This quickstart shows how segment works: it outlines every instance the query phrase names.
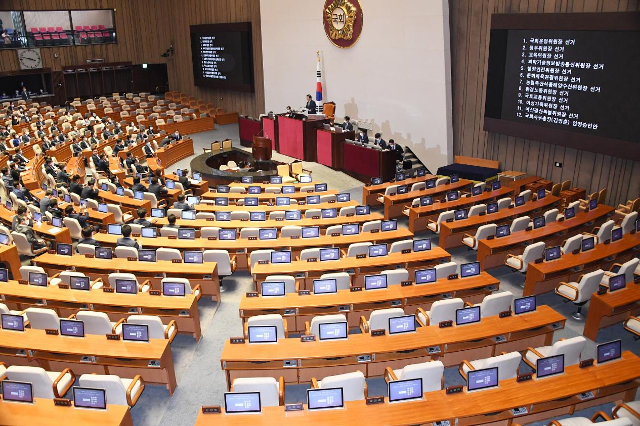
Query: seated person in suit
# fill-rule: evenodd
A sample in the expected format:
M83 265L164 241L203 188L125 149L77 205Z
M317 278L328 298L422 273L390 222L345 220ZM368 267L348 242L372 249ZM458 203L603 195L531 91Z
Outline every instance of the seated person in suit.
M122 141L123 140L117 140L114 146L113 150L113 154L114 156L118 156L118 153L123 150L125 149L124 144Z
M360 130L357 137L357 142L364 144L367 144L369 141L367 136L365 132L365 130L361 129Z
M2 173L2 177L3 183L7 191L11 191L13 188L13 183L14 181L11 175L8 167L3 167L1 171Z
M169 137L170 140L178 141L182 139L180 132L176 129L174 133L172 133Z
M108 176L112 175L111 174L109 166L109 163L106 157L106 154L102 153L99 155L99 159L97 164L95 164L97 171L105 173Z
M141 182L140 177L136 176L133 179L133 184L131 188L134 193L137 192L147 192L147 187L143 184Z
M381 138L381 134L380 133L376 133L374 136L374 145L379 145L382 149L386 149L387 147L387 143Z
M306 98L307 100L305 108L308 110L308 114L316 114L317 107L315 102L310 94L307 94Z
M76 213L72 204L68 204L65 208L64 212L67 217L77 220L81 228L85 228L87 226L87 222L89 215L87 211L86 212L86 207L82 206L80 208L80 213Z
M390 139L389 142L388 149L395 152L398 160L402 160L404 152L404 149L399 145L395 143L394 139Z
M166 228L179 229L179 225L176 224L177 217L173 214L171 214L167 217L168 223L168 224L164 226Z
M61 168L58 172L56 176L56 180L57 184L64 184L69 185L70 183L70 177L66 172L65 170Z
M148 227L152 226L152 222L146 219L147 212L146 208L139 208L137 211L138 218L133 221L134 224L142 225L144 227Z
M90 199L97 200L99 193L97 182L94 178L91 178L83 189L80 196L83 199Z
M47 244L44 239L38 238L36 233L33 229L29 222L27 215L22 215L19 220L15 232L24 234L28 242L32 245L33 249L37 250L47 246Z
M178 177L178 182L182 184L184 189L185 190L189 189L191 185L190 178L189 180L188 173L188 169L183 169L182 172L182 176Z
M93 227L89 226L84 226L82 229L82 236L83 238L78 241L78 244L83 244L92 245L96 247L100 247L100 243L94 239L92 237L94 233L94 231ZM76 247L76 252L78 252L77 245Z
M28 190L24 189L22 186L21 182L18 180L13 183L13 188L12 192L16 195L17 199L21 200L25 202L29 202L33 200L33 198Z
M172 208L176 209L187 210L192 210L193 208L194 207L185 202L185 195L183 194L179 194L177 198L177 201L173 204Z
M155 153L155 151L153 148L149 139L147 139L146 143L143 148L143 151L146 157L149 158L153 157Z
M345 116L344 118L344 122L342 124L342 129L345 131L349 131L353 130L353 125L350 120L350 118L349 116Z
M47 189L44 196L40 201L39 205L40 209L40 213L44 216L46 211L48 210L50 204L52 199L53 199L52 195L52 191L51 189Z
M83 188L81 183L80 182L80 177L77 173L71 178L71 182L69 188L69 192L77 194L79 196L81 195Z
M13 218L12 220L11 231L15 231L23 216L27 216L29 226L33 226L32 216L30 211L25 206L19 205L17 208L16 214Z
M135 167L136 173L147 173L148 171L148 167L146 166L141 165L138 159L136 158L134 158L133 165Z
M49 205L46 211L51 214L52 217L58 218L62 218L63 214L62 210L58 207L58 199L53 197L50 200L50 201Z
M131 238L130 237L132 230L129 224L124 224L121 229L122 234L122 238L118 238L116 245L119 246L126 246L135 248L139 250L139 246L136 240Z
M148 189L148 192L153 193L156 197L157 201L158 199L159 201L162 196L167 195L168 191L166 187L162 186L159 182L159 178L155 176L151 178L151 182Z

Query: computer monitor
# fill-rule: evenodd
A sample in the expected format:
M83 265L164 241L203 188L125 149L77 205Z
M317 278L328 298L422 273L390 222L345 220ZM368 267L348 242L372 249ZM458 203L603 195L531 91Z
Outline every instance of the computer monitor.
M327 183L317 183L319 184L315 184L314 187L315 192L323 192L327 191L328 187Z
M273 240L277 239L277 229L275 228L263 228L259 229L259 239L262 240Z
M561 250L560 246L556 246L545 249L545 259L547 262L559 259L561 256Z
M299 210L287 210L289 211L285 211L285 220L300 220L301 218L301 211Z
M499 383L498 374L498 367L493 367L489 368L476 370L470 370L467 374L468 377L467 382L467 391L470 392L482 390L495 387L498 387L498 381Z
M510 234L510 225L506 224L508 225L501 225L496 227L496 238L500 238L511 235Z
M61 218L55 217L54 216L51 220L51 225L55 227L61 228L63 227L63 223Z
M540 200L545 198L546 196L546 190L543 188L539 189L538 188L537 195L537 199Z
M73 387L74 403L74 407L86 409L107 409L106 391L105 389L78 387Z
M167 179L165 182L165 185L167 189L171 190L175 189L175 181Z
M323 323L319 324L319 340L322 341L332 340L347 339L348 337L348 324L345 320L344 322L339 322Z
M242 176L241 179L241 183L245 184L249 184L253 183L253 177L251 176Z
M389 381L388 386L389 403L394 403L422 399L423 397L423 393L422 378L414 378L412 379Z
M320 261L336 261L340 260L340 249L338 248L321 248L320 251Z
M468 213L469 212L465 209L454 210L454 218L457 222L457 220L462 220L467 219Z
M420 198L420 206L428 206L433 204L433 197L431 196L424 196Z
M366 205L364 206L356 206L356 215L369 215L370 213L370 206Z
M136 280L128 279L116 279L116 293L131 294L138 294L138 285Z
M57 244L56 242L56 254L61 255L68 256L72 256L73 254L73 249L72 244L67 244L58 242Z
M95 252L95 257L101 259L112 259L113 255L112 249L109 247L96 247Z
M569 207L564 210L564 214L565 220L568 219L575 217L575 207Z
M121 229L121 225L113 224L108 224L108 234L113 235L122 235Z
M517 207L521 206L525 204L525 200L524 196L516 196L515 199L515 206Z
M154 249L142 249L138 250L138 259L139 261L150 262L156 262L156 250Z
M475 276L480 275L480 263L478 262L473 262L469 263L461 264L460 269L460 274L461 278L463 278Z
M501 189L501 182L498 180L497 180L493 182L492 181L491 186L493 191Z
M618 290L623 289L626 287L626 278L625 274L621 274L613 277L611 277L610 276L608 285L609 289L609 292L613 292Z
M313 294L328 294L337 293L337 279L313 279Z
M216 192L219 193L229 193L230 191L230 187L226 185L218 185L216 189Z
M416 177L422 177L426 175L426 169L424 168L420 168L416 170Z
M397 187L397 194L401 195L409 192L409 188L408 185L401 185Z
M169 296L184 297L186 294L186 288L185 283L181 282L175 282L164 281L162 284L162 294L165 296Z
M203 252L201 251L185 251L184 254L184 263L187 264L202 264L203 262Z
M42 222L42 214L38 212L34 212L33 215L33 221L39 224L43 223ZM3 234L1 235L5 235L7 234Z
M336 218L337 216L337 209L335 208L332 208L328 209L321 209L321 217L324 218Z
M360 233L360 231L359 224L345 224L343 225L342 226L342 235L356 235Z
M518 315L536 311L537 302L535 297L537 296L534 295L515 299L514 302L514 315Z
M157 236L157 229L154 227L143 227L141 230L141 236L145 238L156 238Z
M219 231L219 239L222 240L236 240L236 230L234 229L224 229Z
M401 315L403 316L392 317L388 319L389 331L389 335L396 334L400 334L412 332L416 332L415 319L415 315Z
M148 325L144 324L122 323L122 336L123 340L128 341L149 342L149 334Z
M564 373L564 354L561 354L553 356L536 359L536 377L537 379L549 377L555 375Z
M622 343L620 339L597 345L597 365L601 364L619 359L621 358L622 352Z
M398 182L403 180L406 179L407 176L403 173L396 173L396 175L395 180L398 181Z
M193 172L192 176L193 180L200 181L202 181L201 173L199 172Z
M312 181L312 177L309 175L300 175L298 179L300 183L311 183Z
M248 326L248 337L249 343L277 343L278 338L277 335L277 326Z
M426 181L425 180L426 188L429 189L433 188L437 185L436 184L437 179L433 178L434 179L430 179Z
M472 307L457 309L456 312L456 325L458 326L471 324L475 323L480 322L481 318L480 306L472 306Z
M316 195L312 196L306 196L306 204L312 204L310 205L316 204L320 204L320 196Z
M248 189L248 194L260 194L261 192L261 187L259 186L249 186Z
M104 191L108 191L108 185L106 183L102 183L101 186L101 190Z
M376 257L385 256L388 254L387 251L387 245L385 244L377 244L375 245L370 245L368 248L368 256L371 257Z
M229 200L227 197L215 197L214 200L214 204L217 206L228 206Z
M48 278L46 273L36 272L29 272L28 277L28 281L29 285L39 286L46 287L48 284Z
M456 174L454 174L450 176L450 181L451 183L455 183L459 181L459 176Z
M259 392L228 392L224 394L225 404L225 413L228 414L251 413L261 413L261 401Z
M0 282L8 282L8 270L5 268L0 268Z
M436 281L436 272L435 268L426 268L428 269L415 270L415 280L416 284L422 284L434 282Z
M343 388L339 387L337 388L315 389L308 389L307 394L308 410L316 410L339 409L344 407Z
M346 202L350 201L350 193L340 193L336 195L337 201L338 202Z
M196 230L193 228L179 228L178 231L178 239L181 239L194 240L196 235Z
M183 210L181 213L181 219L186 220L195 220L196 218L196 211L194 210Z
M151 216L154 218L164 218L164 210L159 208L152 208L151 211Z
M11 211L13 206L12 202L8 200L7 200L5 204L6 208Z
M459 199L459 192L457 191L451 191L446 193L446 200L449 201L454 201Z
M273 184L282 184L282 177L278 176L271 176L270 179L270 183Z
M262 296L266 297L281 296L285 296L285 282L281 281L265 281L261 283L261 292Z
M302 238L318 238L320 234L320 232L319 227L303 227L302 230Z
M63 200L67 203L71 203L72 202L71 198L69 194L64 194Z
M259 199L255 197L248 197L244 198L244 205L247 206L251 206L251 207L260 205L259 204Z
M215 212L215 217L216 221L229 221L231 220L231 216L230 212L217 211L219 212Z
M598 199L596 198L589 200L589 209L590 211L596 209L598 205Z
M474 196L480 195L482 192L482 187L480 186L473 186L471 190L471 194Z
M297 191L296 190L295 186L290 185L286 185L281 187L281 193L284 194L293 194Z
M144 198L144 193L140 191L135 191L134 194L134 199L139 200L143 200Z
M635 224L635 228L636 232L640 232L640 219L636 219Z
M276 197L276 206L288 206L292 203L290 203L290 198L288 197Z
M85 335L84 326L84 322L78 320L60 319L60 333L62 336L75 337L84 337Z
M591 250L595 247L595 241L594 237L587 237L589 238L584 238L581 243L581 251L584 252Z
M416 252L420 252L424 251L431 250L431 243L430 239L422 239L418 240L414 240L413 243L413 251Z
M372 180L371 181L372 185L378 185L383 183L383 179L380 177L374 177L370 179Z
M387 288L387 274L379 274L377 275L365 275L365 290L374 290L383 289Z
M22 382L7 380L2 380L2 399L6 402L33 403L33 399L32 384L27 382Z
M537 229L545 226L545 218L544 216L540 216L533 219L533 229Z
M2 314L1 313L2 329L5 330L20 331L24 331L24 318L22 315Z
M499 208L498 209L498 204L497 202L487 203L487 214L490 214L498 212Z
M103 213L108 213L108 208L107 204L103 203L99 203L98 206L98 212Z
M383 232L392 231L396 231L397 229L397 220L393 219L394 220L383 220L381 223L381 231Z
M274 251L272 252L271 253L271 263L275 264L286 263L291 263L291 251Z
M70 289L75 290L82 290L87 291L91 290L91 286L89 277L83 276L71 276L69 280L69 285Z
M623 229L621 228L616 228L612 230L611 238L611 242L614 242L619 240L622 239L623 235Z
M122 187L117 187L116 190L116 195L120 196L124 196L124 188Z
M192 205L198 205L200 202L200 197L198 196L187 196L186 200L187 204Z

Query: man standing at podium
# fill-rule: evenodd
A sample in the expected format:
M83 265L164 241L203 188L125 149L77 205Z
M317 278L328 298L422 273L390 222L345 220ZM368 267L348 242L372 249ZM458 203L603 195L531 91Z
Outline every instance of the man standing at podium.
M307 97L307 102L305 107L308 111L309 114L316 114L316 104L315 102L310 94L308 94Z

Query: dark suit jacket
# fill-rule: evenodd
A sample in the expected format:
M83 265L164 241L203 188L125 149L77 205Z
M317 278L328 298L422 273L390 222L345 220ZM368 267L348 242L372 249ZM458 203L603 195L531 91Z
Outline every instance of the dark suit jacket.
M367 134L363 135L358 134L357 141L361 143L368 143L369 141L367 136L365 135Z
M168 193L167 189L158 184L151 184L150 186L149 184L148 192L149 192L153 193L156 197L157 200L161 200L160 199L162 195L166 195Z
M92 186L86 186L88 187L84 187L80 195L81 199L97 199L99 191L98 190L94 190Z
M181 202L175 201L172 208L176 209L187 210L191 210L191 206L187 203L185 202Z
M69 217L78 221L80 226L83 228L87 225L87 220L89 216L88 212L86 212L82 215L74 212L75 213L70 214Z
M145 145L143 148L143 150L146 156L148 157L152 157L154 154L154 150L149 145Z
M83 244L92 245L96 247L101 247L100 243L94 239L92 238L83 238L78 241L78 244ZM78 252L77 245L76 247L76 252Z
M124 246L133 247L137 249L139 248L139 246L135 239L122 237L117 239L117 246Z
M314 100L311 100L307 102L306 107L308 111L308 113L313 114L317 113L316 112L316 104Z
M344 121L342 125L343 130L347 130L349 131L353 130L353 125L350 121L348 122Z
M64 170L60 170L57 174L56 179L57 182L65 183L69 184L70 180L70 178L68 174Z
M133 221L134 224L142 225L144 227L151 227L152 225L152 223L146 219L142 219L138 218Z
M132 191L136 192L140 191L143 192L147 192L147 189L143 184L139 183L137 184L136 184L131 187Z
M69 191L78 195L79 196L81 195L83 188L83 187L80 183L76 182L73 182L70 184Z

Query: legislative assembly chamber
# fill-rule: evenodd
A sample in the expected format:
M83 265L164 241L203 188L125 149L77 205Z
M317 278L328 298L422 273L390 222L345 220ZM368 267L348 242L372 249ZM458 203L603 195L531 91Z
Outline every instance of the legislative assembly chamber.
M640 426L640 55L640 2L627 0L1 0L0 15L0 426L431 425Z

